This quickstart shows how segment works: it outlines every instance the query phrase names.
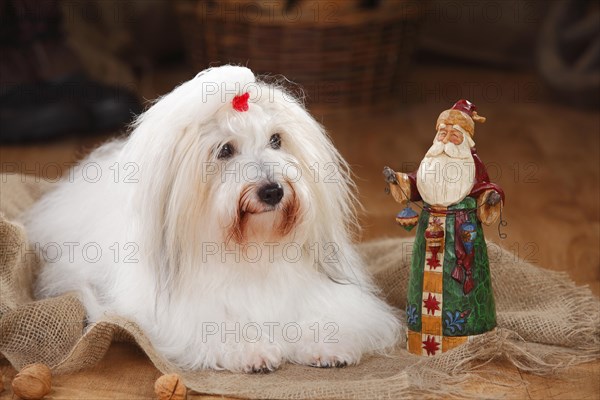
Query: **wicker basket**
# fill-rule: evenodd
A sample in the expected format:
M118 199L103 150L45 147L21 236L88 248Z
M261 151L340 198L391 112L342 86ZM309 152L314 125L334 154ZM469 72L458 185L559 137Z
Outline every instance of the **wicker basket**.
M212 1L200 0L196 2L182 2L177 5L191 60L197 69L230 63L245 65L260 74L280 74L304 88L307 102L314 105L330 104L334 106L369 105L386 98L401 84L407 72L421 14L422 3L404 0L384 0L374 9L361 8L357 0L297 0L290 6L286 0L262 1L238 0Z

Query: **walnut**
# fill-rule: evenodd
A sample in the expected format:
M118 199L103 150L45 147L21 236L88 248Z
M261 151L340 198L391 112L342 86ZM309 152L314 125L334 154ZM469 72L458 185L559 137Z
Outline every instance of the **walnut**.
M25 366L15 377L12 382L13 392L22 399L27 400L36 400L41 399L51 391L51 371L45 364L32 364L31 365Z
M157 395L159 400L185 400L186 398L187 390L178 374L173 373L164 375L158 378L155 383L155 392Z

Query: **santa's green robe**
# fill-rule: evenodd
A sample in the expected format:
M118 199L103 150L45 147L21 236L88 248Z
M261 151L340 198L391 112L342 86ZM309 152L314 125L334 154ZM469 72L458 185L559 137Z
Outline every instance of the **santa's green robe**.
M496 325L495 303L492 289L487 250L482 227L477 215L477 198L488 190L495 190L504 198L502 190L497 186L491 183L483 165L473 149L473 153L476 169L475 183L468 197L456 204L447 207L432 207L425 203L418 222L412 257L409 281L407 305L408 349L415 354L432 355L449 350L467 341L470 337L492 330ZM412 192L411 201L421 200L415 182L415 174L409 174Z

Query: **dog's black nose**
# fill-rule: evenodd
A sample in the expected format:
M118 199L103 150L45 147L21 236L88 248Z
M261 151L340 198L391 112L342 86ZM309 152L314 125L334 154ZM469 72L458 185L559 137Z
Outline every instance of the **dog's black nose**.
M279 203L284 195L283 187L278 183L270 183L261 187L258 192L259 197L261 201L269 205L273 206Z

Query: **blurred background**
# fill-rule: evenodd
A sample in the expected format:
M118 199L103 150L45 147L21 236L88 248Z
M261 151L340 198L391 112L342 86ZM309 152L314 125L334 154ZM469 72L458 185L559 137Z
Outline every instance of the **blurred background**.
M462 97L474 102L489 122L477 126L476 146L493 179L505 188L507 199L505 213L507 238L501 241L496 226L487 228L487 237L520 257L552 269L567 271L580 283L590 283L598 294L600 286L600 110L600 9L598 2L581 0L536 1L524 0L429 0L59 0L0 0L0 163L2 172L31 174L50 181L66 173L69 166L103 141L127 133L127 124L153 100L207 67L230 63L246 65L269 80L283 82L305 101L310 111L329 131L336 145L353 167L363 204L363 238L409 235L393 224L399 206L385 193L381 170L385 164L402 171L415 169L433 139L436 116Z

